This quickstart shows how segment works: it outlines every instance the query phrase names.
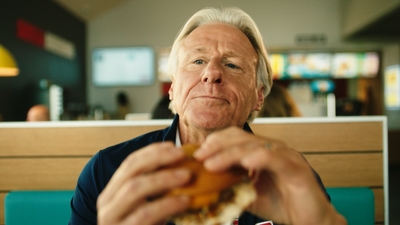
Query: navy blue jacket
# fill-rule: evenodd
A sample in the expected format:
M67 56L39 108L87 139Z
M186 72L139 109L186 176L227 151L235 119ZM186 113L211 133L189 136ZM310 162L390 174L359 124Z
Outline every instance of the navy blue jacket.
M91 158L84 168L79 177L74 195L71 201L72 214L69 223L71 225L82 225L97 224L97 215L96 202L99 195L103 190L117 169L125 158L134 151L155 142L159 142L170 141L175 142L176 134L179 118L177 115L170 126L162 130L154 131L110 147L100 151ZM246 212L239 217L239 225L253 225L257 222L266 221ZM243 128L245 131L252 132L248 124L246 123ZM325 189L318 175L316 173L316 177L321 185L321 188Z

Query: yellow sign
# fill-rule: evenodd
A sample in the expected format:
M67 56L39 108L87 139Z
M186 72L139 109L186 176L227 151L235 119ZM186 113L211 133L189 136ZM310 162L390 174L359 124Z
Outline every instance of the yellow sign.
M387 108L400 108L400 65L396 65L394 66L386 67L384 77L385 100L385 104Z

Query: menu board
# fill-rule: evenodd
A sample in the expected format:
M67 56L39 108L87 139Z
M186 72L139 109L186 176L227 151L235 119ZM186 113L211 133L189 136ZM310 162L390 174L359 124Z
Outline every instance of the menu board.
M271 54L269 57L271 67L273 74L273 79L280 79L289 78L287 74L285 74L286 68L288 63L287 62L287 55L283 54Z
M330 54L320 53L314 53L310 54L288 54L288 61L287 74L292 78L315 78L328 77L330 70Z
M335 78L344 78L365 77L374 77L377 75L379 68L379 58L377 53L371 52L365 53L337 53L333 54L332 61L332 76Z
M375 52L357 52L353 53L298 53L276 54L272 54L269 56L274 79L304 79L327 78L345 78L368 77L376 77L379 71L379 55Z

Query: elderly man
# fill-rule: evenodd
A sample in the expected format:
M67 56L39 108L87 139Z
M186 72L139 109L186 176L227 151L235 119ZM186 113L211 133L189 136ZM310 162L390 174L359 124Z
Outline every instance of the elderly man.
M204 162L205 167L212 172L224 171L234 166L240 166L250 171L256 171L257 175L253 177L257 198L239 219L239 224L254 224L265 219L284 224L346 224L344 218L337 213L329 201L323 186L316 175L301 154L289 148L279 141L255 136L248 125L263 105L264 96L269 92L272 83L270 66L261 36L256 25L248 15L239 9L229 8L221 10L211 9L201 10L191 17L180 32L173 45L170 60L170 69L172 84L169 93L172 109L176 114L171 126L163 130L155 131L103 150L96 154L85 167L78 181L76 191L71 203L72 211L71 224L161 224L166 222L168 218L188 208L189 200L187 196L166 196L147 201L166 191L184 185L191 178L188 170L159 170L180 160L185 156L180 145L194 143L202 145L193 156Z

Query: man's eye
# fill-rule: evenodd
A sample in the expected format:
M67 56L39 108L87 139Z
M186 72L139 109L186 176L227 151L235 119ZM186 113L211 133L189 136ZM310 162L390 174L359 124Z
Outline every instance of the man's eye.
M239 67L231 63L227 64L227 66L233 69L235 69L239 68Z
M195 59L194 64L203 64L205 62L202 60L196 60Z

